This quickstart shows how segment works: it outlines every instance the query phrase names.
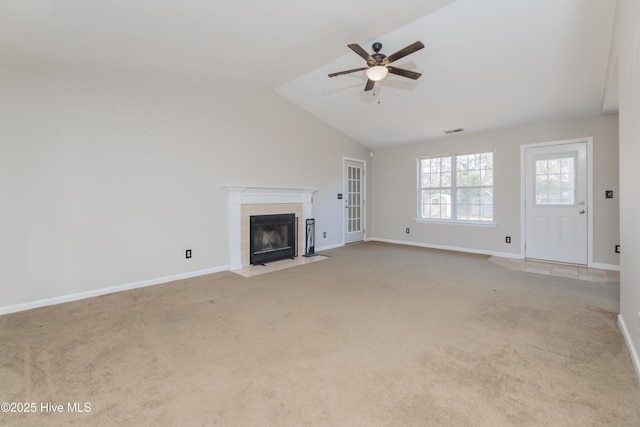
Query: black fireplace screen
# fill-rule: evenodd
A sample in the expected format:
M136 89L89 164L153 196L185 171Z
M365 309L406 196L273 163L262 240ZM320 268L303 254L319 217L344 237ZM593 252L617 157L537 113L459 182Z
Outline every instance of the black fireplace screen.
M296 221L295 214L290 214L260 215L250 217L250 263L253 265L266 263L287 258L293 258L297 255L296 250Z

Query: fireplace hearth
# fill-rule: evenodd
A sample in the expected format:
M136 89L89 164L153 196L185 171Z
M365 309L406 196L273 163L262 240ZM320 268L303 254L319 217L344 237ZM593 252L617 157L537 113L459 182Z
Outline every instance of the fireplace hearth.
M265 263L288 258L292 259L297 256L296 219L295 214L291 213L285 214L257 215L250 216L250 263L253 265L264 265Z

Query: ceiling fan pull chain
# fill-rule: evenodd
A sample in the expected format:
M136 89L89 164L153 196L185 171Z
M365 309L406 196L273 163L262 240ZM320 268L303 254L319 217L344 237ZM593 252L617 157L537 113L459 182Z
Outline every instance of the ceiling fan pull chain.
M379 105L381 104L380 93L375 94L377 93L375 91L373 92L372 93L374 97L376 96L378 97L377 102L378 106Z

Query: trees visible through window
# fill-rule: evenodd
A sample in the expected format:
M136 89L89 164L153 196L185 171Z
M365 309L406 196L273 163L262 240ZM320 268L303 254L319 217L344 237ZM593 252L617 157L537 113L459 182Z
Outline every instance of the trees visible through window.
M535 201L536 205L575 205L576 174L575 167L576 159L574 155L539 159L535 160Z
M493 221L493 152L482 152L484 153L463 154L423 158L418 161L419 173L419 219L432 220L477 221Z

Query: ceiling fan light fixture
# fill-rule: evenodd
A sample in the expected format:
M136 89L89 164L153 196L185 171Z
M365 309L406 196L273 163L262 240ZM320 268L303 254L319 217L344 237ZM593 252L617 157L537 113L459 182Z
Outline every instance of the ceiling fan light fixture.
M386 65L390 64L418 50L424 48L424 44L418 41L388 56L380 53L382 47L381 43L377 42L372 45L374 53L370 54L358 44L354 43L347 45L349 48L366 61L367 66L363 67L336 72L327 74L330 78L341 75L364 71L368 79L365 86L364 91L369 91L373 89L376 82L385 78L390 71L392 74L416 80L421 76L421 73L403 69L394 66L387 68Z
M369 79L373 81L379 81L385 78L388 73L388 69L385 66L377 65L367 69L366 74L368 78Z

